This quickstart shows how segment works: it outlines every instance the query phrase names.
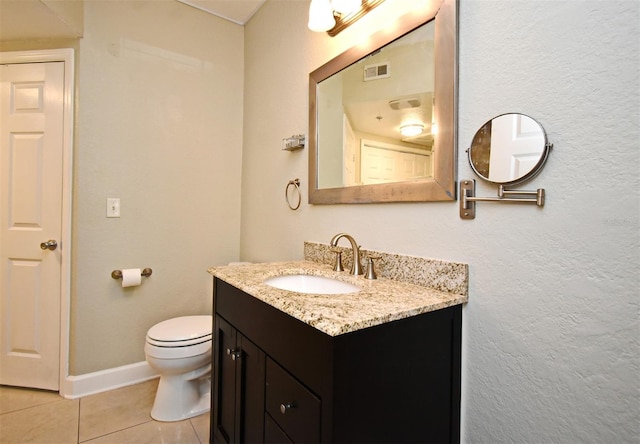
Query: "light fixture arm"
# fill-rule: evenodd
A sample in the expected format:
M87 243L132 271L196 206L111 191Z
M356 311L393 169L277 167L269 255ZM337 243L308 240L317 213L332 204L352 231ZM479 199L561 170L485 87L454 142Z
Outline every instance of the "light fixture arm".
M336 35L358 20L385 0L362 0L360 6L355 10L343 14L337 11L342 7L331 4L331 0L311 0L309 12L309 29L316 32L321 32L326 31L332 38ZM330 19L332 14L333 20Z

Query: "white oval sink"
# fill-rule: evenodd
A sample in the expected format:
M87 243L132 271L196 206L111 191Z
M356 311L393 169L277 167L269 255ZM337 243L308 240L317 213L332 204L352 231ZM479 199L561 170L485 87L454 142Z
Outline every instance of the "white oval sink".
M297 275L289 275L273 277L265 280L265 284L275 288L302 293L329 294L338 294L353 293L361 290L358 286L345 282L327 277L310 275L299 274Z

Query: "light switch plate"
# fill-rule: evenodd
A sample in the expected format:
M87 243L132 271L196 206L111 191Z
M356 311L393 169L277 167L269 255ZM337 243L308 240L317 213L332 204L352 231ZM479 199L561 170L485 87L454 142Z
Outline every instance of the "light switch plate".
M106 217L109 218L119 218L120 216L120 199L118 198L107 198L107 204Z

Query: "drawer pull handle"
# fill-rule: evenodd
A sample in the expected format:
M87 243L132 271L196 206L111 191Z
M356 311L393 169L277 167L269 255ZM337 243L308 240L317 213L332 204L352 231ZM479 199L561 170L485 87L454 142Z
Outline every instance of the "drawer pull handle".
M228 348L226 350L226 354L232 357L230 358L235 361L235 360L240 358L241 356L241 352L237 350Z
M296 407L296 405L293 401L293 403L284 403L280 405L280 410L282 414L285 414L287 410L291 409Z

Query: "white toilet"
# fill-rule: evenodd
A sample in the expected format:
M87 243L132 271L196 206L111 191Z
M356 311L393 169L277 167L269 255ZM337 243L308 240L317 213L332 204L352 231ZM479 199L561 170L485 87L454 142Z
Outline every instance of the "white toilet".
M144 350L148 364L161 375L151 414L152 418L159 421L178 421L199 415L210 410L210 381L212 349L212 315L187 316L170 319L156 324L148 330Z

